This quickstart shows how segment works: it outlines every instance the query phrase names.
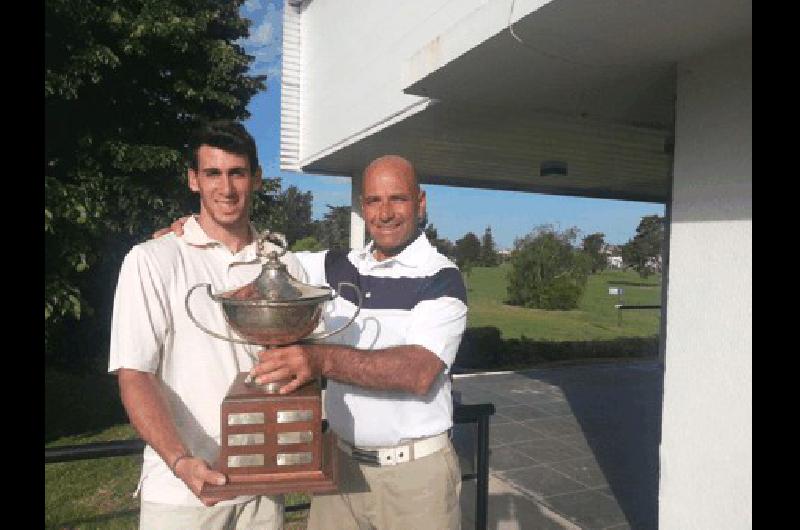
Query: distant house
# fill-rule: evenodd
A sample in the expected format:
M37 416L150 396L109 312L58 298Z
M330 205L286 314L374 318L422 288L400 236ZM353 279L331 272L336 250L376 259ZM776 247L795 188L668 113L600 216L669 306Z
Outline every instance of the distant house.
M607 256L607 263L609 268L616 269L623 269L623 260L621 256Z
M662 271L662 258L660 254L657 257L649 258L644 265L654 272L661 273Z

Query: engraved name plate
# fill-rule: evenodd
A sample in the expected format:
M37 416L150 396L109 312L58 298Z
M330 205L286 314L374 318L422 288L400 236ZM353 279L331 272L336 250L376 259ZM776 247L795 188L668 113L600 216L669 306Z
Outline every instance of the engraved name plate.
M311 442L313 439L313 435L312 431L296 431L294 432L281 432L277 433L277 444L282 445Z
M313 410L292 410L290 411L277 411L277 423L288 423L310 421L313 419Z
M279 466L303 464L307 464L312 462L312 452L301 452L299 453L279 453L276 455L277 465Z
M265 416L263 412L254 412L252 413L236 413L228 414L228 425L260 424L265 424Z
M246 454L244 455L234 455L228 456L227 462L229 468L256 466L264 466L264 454Z
M246 434L234 434L228 435L228 446L260 445L264 444L265 437L263 433L250 433Z

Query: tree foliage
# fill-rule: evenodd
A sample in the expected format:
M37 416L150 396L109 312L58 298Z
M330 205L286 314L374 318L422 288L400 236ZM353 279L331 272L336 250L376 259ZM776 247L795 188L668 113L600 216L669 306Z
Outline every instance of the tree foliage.
M665 218L657 215L643 216L636 230L636 235L622 247L622 256L624 262L635 269L643 277L648 277L651 273L660 271L660 267L665 234L664 227Z
M593 274L606 268L607 264L606 256L603 252L604 248L605 248L604 233L592 233L583 238L582 243L583 252L587 254L589 257L591 265L591 271Z
M473 265L479 264L481 257L481 242L473 232L469 232L463 237L455 242L455 260L458 267L464 269Z
M515 246L510 258L511 268L508 275L508 300L510 304L533 308L566 310L575 308L585 288L590 269L590 263L587 255L575 249L573 245L578 233L577 228L571 228L563 232L556 231L552 226L544 225L537 228L523 238L515 240Z
M350 250L350 230L351 206L336 206L326 205L329 211L324 214L323 219L318 222L316 226L316 238L324 249L339 250Z
M439 238L437 230L432 223L429 223L425 226L424 231L430 243L442 254L452 259L455 254L455 248L452 242L446 238Z
M314 236L308 236L303 238L296 241L290 248L293 252L309 251L313 252L318 251L325 250L325 249Z
M488 225L481 240L480 265L487 267L497 266L500 262L500 258L496 248L492 234L491 227Z
M256 194L251 215L251 219L254 225L261 230L267 229L284 234L290 247L300 240L315 235L316 226L312 219L313 196L311 192L300 192L294 185L280 192L280 179L271 179L264 182L264 187Z
M248 118L246 107L251 97L264 87L264 77L246 75L251 59L235 41L248 35L248 21L239 16L240 0L48 0L45 4L45 347L48 354L94 348L105 352L114 287L121 259L130 247L187 212L196 210L197 202L187 188L182 152L189 130L202 119ZM81 318L80 327L71 327L69 339L64 341L63 326Z

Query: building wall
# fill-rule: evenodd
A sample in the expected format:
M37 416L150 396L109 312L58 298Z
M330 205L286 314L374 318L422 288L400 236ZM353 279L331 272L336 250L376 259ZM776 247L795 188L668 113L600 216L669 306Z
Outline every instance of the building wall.
M670 253L660 478L659 529L752 529L752 95L752 37L678 64L675 161L671 216Z
M428 99L403 93L406 83L403 66L409 58L440 33L483 4L486 0L415 0L411 1L375 0L368 2L352 0L312 0L302 12L300 23L302 35L301 141L299 159L301 165L335 146L352 142L367 130L416 105L424 105Z

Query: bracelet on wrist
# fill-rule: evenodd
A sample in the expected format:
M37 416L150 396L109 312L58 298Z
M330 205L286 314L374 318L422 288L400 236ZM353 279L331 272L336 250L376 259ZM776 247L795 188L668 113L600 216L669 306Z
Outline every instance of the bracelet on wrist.
M170 469L173 474L177 476L176 472L176 468L178 464L182 459L186 458L190 458L192 457L191 453L187 452L181 454L177 457L175 459L170 467Z

